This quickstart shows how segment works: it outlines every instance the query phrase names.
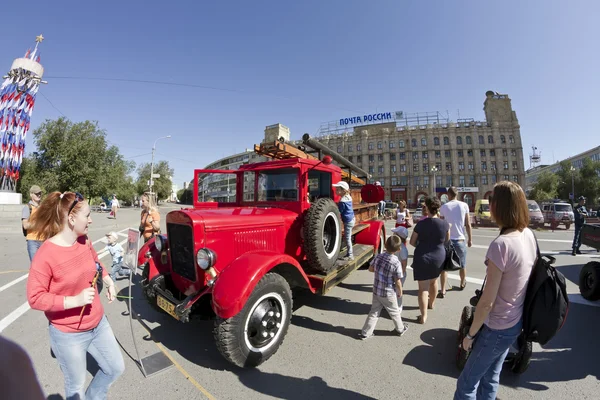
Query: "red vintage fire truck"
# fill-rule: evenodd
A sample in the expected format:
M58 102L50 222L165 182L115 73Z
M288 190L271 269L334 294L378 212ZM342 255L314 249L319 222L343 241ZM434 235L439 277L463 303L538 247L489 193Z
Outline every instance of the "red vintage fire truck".
M195 170L193 207L170 212L166 217L166 233L148 241L139 251L138 262L143 271L142 289L147 301L156 309L184 323L195 314L214 316L214 336L218 349L227 360L240 367L255 367L273 355L282 343L289 326L292 312L292 289L303 288L315 294L324 294L383 249L385 234L383 221L377 218L377 203L384 198L382 187L366 184L352 192L356 223L352 233L354 260L346 261L338 260L344 249L343 226L336 202L340 200L331 185L345 179L354 185L366 183L358 175L368 177L367 173L338 154L305 135L303 145L296 147L282 141L254 146L256 152L274 160L240 166L238 170ZM225 173L236 186L235 193L220 201L207 202L204 193L223 183ZM332 160L343 167L332 164Z

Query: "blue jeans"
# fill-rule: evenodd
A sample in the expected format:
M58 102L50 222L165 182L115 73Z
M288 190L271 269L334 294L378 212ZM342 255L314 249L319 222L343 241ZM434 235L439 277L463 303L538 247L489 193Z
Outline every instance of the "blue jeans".
M577 251L580 249L581 245L581 230L583 226L584 225L581 225L575 224L575 229L574 238L572 246L573 251Z
M122 277L128 277L130 274L130 269L124 266L123 267L123 262L121 257L121 261L112 264L110 276L112 280L116 282L116 280L117 276Z
M461 267L463 268L467 267L466 266L467 246L465 241L463 240L461 241L452 239L451 241L453 245L456 252L460 259Z
M27 249L29 256L31 262L33 258L38 249L40 248L43 242L44 241L34 240L26 240L27 244Z
M65 333L50 325L49 329L51 346L65 378L65 392L66 400L94 400L106 399L109 387L124 371L124 362L121 352L107 319L104 315L97 327L89 331L77 333ZM99 369L84 394L84 386L86 378L86 356L88 352L97 361Z
M349 257L353 257L352 236L352 230L355 225L355 220L353 217L352 221L348 222L349 223L344 223L344 234L347 247L347 256Z
M493 330L484 325L478 334L474 342L473 347L466 364L457 382L457 388L454 397L455 400L471 399L484 400L494 400L498 389L500 373L502 369L503 363L508 353L510 347L516 340L520 334L522 329L522 321L520 321L514 326L504 330Z

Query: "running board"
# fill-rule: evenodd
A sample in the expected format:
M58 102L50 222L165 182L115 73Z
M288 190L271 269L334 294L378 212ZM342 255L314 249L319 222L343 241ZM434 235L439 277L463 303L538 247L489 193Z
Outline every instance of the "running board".
M354 260L349 261L345 260L338 260L333 270L326 275L320 274L313 274L308 276L312 286L317 288L317 294L325 294L344 280L354 271L370 260L373 256L373 246L360 244L353 245ZM344 253L340 252L341 257Z

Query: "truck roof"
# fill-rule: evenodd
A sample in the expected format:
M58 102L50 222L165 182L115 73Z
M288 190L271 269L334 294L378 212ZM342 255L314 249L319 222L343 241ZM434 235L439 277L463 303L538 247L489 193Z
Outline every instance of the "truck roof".
M296 167L300 164L315 166L321 164L325 168L330 169L336 172L341 172L341 168L336 165L332 164L326 164L321 161L316 159L311 159L291 158L289 159L275 160L271 160L262 162L247 164L240 166L238 170L249 170L266 169L288 167Z

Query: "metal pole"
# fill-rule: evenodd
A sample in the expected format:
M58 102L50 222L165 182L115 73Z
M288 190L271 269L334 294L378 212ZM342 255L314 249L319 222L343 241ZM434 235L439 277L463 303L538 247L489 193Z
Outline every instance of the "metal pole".
M152 157L151 166L150 183L149 188L150 186L150 194L152 194L153 190L153 170L154 162L155 148L156 142L155 140L152 150Z

